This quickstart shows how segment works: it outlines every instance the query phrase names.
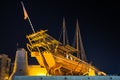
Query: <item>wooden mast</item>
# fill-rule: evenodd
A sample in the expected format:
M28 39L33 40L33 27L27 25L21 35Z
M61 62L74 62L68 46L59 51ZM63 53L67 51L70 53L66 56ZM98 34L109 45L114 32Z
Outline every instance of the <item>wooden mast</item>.
M83 45L82 38L81 37L79 25L78 21L77 19L76 28L76 49L78 50L77 55L77 57L85 61L87 61L84 48Z

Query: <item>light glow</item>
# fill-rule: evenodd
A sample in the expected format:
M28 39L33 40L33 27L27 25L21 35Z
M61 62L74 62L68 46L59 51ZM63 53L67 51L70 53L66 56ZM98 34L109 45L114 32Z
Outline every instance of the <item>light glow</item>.
M47 74L47 70L45 68L41 68L40 65L30 65L32 66L28 66L28 70L29 76L46 76Z

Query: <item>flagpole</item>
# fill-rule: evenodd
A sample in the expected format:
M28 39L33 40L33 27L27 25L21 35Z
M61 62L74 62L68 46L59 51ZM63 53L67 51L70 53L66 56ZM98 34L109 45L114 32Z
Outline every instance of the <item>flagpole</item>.
M24 14L25 19L28 19L29 22L32 30L35 34L35 31L31 21L29 17L27 12L26 11L25 7L22 1L21 2L23 8ZM28 16L25 16L25 12L26 14Z

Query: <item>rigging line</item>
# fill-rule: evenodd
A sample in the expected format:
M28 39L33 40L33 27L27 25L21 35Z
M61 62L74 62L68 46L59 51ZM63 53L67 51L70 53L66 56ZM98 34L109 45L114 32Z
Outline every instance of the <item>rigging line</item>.
M66 44L69 44L69 42L67 34L67 29L66 31Z
M75 32L72 45L75 49L75 45L76 37L76 32Z
M59 42L61 39L62 33L62 29L61 27L60 37L59 38Z

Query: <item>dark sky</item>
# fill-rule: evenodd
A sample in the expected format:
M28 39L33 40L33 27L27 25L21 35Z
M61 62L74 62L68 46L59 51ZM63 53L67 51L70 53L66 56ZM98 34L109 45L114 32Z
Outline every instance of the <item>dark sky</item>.
M109 74L119 74L120 72L120 36L119 38L120 33L119 29L120 23L120 7L119 2L114 2L110 0L108 1L102 0L104 1L98 0L74 0L70 1L64 0L23 0L24 4L31 20L35 29L35 31L39 31L41 29L47 29L49 34L58 40L61 30L63 17L65 17L66 21L66 25L68 33L69 43L72 44L75 31L75 26L77 18L79 20L79 24L81 31L84 46L88 61L88 62L92 62L93 66L94 65L101 70ZM32 33L32 31L28 22L28 21L23 19L23 12L22 7L20 3L20 0L5 0L0 2L0 54L8 54L11 59L12 57L12 62L14 59L15 54L17 46L16 48L16 45L18 41L20 47L26 48L26 41L27 43L26 35Z

